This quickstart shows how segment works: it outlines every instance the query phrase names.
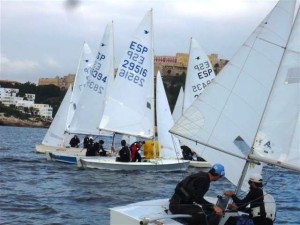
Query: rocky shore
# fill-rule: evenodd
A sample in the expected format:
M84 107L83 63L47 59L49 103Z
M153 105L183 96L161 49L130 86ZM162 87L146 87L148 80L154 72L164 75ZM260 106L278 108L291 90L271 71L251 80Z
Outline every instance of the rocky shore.
M5 126L11 126L28 127L43 128L47 128L50 126L51 122L47 121L41 121L23 120L19 119L11 116L11 117L0 116L0 125Z

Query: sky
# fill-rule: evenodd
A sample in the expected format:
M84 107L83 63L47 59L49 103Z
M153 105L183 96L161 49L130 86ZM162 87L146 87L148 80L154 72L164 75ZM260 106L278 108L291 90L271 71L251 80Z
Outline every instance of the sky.
M156 55L166 55L173 56L177 53L188 53L190 37L195 38L207 54L213 53L218 54L219 58L230 59L252 32L276 4L279 0L50 0L0 0L1 41L0 66L0 80L12 80L24 83L28 81L37 84L39 78L61 77L70 73L75 74L84 42L88 43L93 53L95 54L101 41L106 24L113 21L114 23L115 46L116 62L118 63L129 41L132 34L148 10L153 9L154 49Z

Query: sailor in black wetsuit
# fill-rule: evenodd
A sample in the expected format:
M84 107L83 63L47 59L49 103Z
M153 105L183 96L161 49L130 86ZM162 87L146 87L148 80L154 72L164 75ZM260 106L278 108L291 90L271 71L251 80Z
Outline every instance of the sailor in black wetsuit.
M262 178L261 174L251 174L249 181L250 189L248 193L245 198L241 199L236 196L234 192L230 191L224 191L224 195L232 197L234 204L229 204L228 207L229 209L233 209L249 213L249 217L230 217L224 225L235 225L238 220L243 221L241 220L248 221L246 220L253 221L254 225L272 225L275 217L275 202L273 198L270 194L264 193L263 189ZM270 196L273 200L272 202L268 201L268 202L264 201L265 196ZM246 208L250 203L250 208Z
M218 221L219 217L215 217L214 212L220 217L223 213L221 208L211 203L204 199L204 194L208 191L210 186L210 182L220 180L218 179L225 175L224 167L220 164L214 164L208 173L202 172L190 175L176 185L175 192L170 200L169 209L174 214L189 214L193 217L183 219L190 225L211 224L209 225L215 224L214 220ZM197 203L198 205L193 204Z

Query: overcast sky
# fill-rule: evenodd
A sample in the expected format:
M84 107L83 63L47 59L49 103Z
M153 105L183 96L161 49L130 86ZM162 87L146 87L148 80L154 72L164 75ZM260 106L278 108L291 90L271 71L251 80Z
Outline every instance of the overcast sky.
M215 53L219 55L219 58L230 59L260 22L270 11L274 7L278 0L80 0L54 0L50 1L40 0L1 0L1 56L0 79L14 80L21 82L32 82L37 83L39 78L63 76L69 73L75 73L83 44L87 42L95 54L100 43L106 24L114 20L116 61L120 60L131 35L149 9L153 9L155 55L174 55L178 52L188 53L190 36L196 38L207 54Z

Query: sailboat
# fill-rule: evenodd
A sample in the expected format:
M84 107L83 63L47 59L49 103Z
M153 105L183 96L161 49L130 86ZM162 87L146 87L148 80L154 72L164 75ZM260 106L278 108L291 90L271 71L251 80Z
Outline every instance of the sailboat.
M249 173L260 171L264 163L267 163L300 172L299 136L300 120L300 91L299 72L300 50L299 40L300 36L300 20L299 9L292 29L295 1L286 1L280 0L269 14L251 35L226 66L201 96L185 111L183 115L171 130L171 133L198 143L197 154L203 153L211 163L220 162L225 166L226 178L237 187L237 191L247 191L248 187L245 183L249 177ZM166 213L164 209L168 208L168 198L136 203L111 209L111 225L121 224L121 220L128 221L132 224L139 222L143 224L160 221L166 224L182 224L172 219L172 217L183 217L188 215L172 215ZM227 217L225 216L219 224L224 224Z
M156 111L157 119L157 138L159 142L159 149L160 157L173 159L176 158L182 158L183 156L181 150L179 139L173 135L168 132L174 126L174 122L169 105L166 93L163 84L160 72L159 70L156 77ZM198 163L198 167L210 167L210 163L203 161ZM191 160L190 163L191 165Z
M153 47L152 12L150 9L146 14L134 34L122 59L115 79L109 92L102 119L99 126L100 130L110 131L119 134L124 134L141 138L154 139L154 92ZM150 159L139 162L116 162L116 158L101 157L94 159L82 157L78 161L78 166L86 168L91 168L117 170L144 170L165 171L186 170L190 162L176 158L171 159L159 158Z
M87 81L79 100L77 110L76 108L75 114L67 128L67 132L71 133L75 133L93 135L99 135L100 133L98 127L100 123L103 114L105 102L107 91L114 79L114 49L113 26L112 22L107 25L104 34L97 52L95 61L89 72L89 76L87 77Z
M71 121L78 104L77 104L80 97L81 92L86 82L86 78L88 75L89 68L91 67L92 61L92 53L87 43L84 43L80 59L77 70L73 87L69 88L59 108L57 113L50 126L42 142L42 144L36 145L36 152L40 153L44 153L47 151L59 149L73 152L77 152L83 150L76 148L71 148L67 145L69 145L70 135L65 132L67 124Z
M94 64L88 71L89 75L86 83L82 90L73 118L67 126L66 131L69 133L75 133L79 134L109 136L109 133L101 134L98 128L103 113L105 100L107 93L107 89L113 81L114 77L114 64L113 24L112 22L107 25L103 37L98 50ZM84 149L75 153L58 150L54 150L46 152L46 156L48 160L57 161L76 164L78 158L86 155L86 150Z
M178 98L178 102L176 102L175 114L176 122L185 110L186 111L190 106L198 97L211 82L215 78L215 74L212 66L210 61L208 57L195 38L191 38L190 40L189 57L187 73L185 82L185 86L184 91L180 90ZM204 163L210 165L208 162L194 160L189 163L193 166L197 167L201 167ZM186 143L184 139L182 139L180 143L186 145L190 148L193 149L197 148L195 143Z

